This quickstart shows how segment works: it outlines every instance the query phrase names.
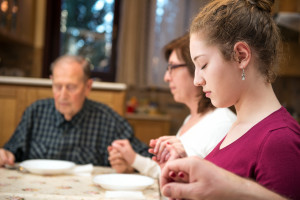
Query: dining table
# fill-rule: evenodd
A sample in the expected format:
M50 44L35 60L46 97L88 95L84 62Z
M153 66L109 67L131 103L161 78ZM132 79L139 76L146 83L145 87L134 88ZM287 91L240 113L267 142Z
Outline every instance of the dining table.
M2 167L0 169L0 200L4 199L7 200L99 200L110 199L115 200L120 199L136 199L157 200L161 199L158 182L156 178L154 183L141 191L132 191L134 192L138 192L143 195L133 198L126 198L126 196L108 195L108 193L119 192L117 191L109 191L94 183L93 178L98 175L105 174L111 174L116 173L111 167L104 167L94 166L92 172L87 176L72 174L50 175L43 175L35 174L14 169L9 169Z

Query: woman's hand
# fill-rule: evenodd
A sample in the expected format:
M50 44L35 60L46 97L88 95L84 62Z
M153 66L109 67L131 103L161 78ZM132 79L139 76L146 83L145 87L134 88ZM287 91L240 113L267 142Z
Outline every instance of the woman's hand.
M162 169L164 165L168 160L173 160L178 158L182 158L187 156L184 148L181 142L177 137L173 136L164 136L155 140L151 140L149 145L150 147L149 152L155 155L152 159L157 162L160 166Z
M162 136L155 140L151 140L149 145L150 145L151 149L150 147L149 152L155 155L156 156L156 160L159 161L163 162L165 161L165 157L167 153L166 148L166 146L179 141L178 140L175 136Z

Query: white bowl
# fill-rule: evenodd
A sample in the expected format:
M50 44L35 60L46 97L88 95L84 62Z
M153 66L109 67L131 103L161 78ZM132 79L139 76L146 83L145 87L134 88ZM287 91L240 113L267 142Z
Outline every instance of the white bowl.
M140 175L132 174L106 174L102 175L98 175L94 177L93 181L94 183L99 185L105 189L108 190L142 190L146 188L154 183L154 179L153 179L149 177Z
M35 174L49 175L58 174L63 174L70 171L75 165L75 163L69 161L57 160L37 159L33 159L31 160L27 160L20 163L20 166L27 170L28 171Z

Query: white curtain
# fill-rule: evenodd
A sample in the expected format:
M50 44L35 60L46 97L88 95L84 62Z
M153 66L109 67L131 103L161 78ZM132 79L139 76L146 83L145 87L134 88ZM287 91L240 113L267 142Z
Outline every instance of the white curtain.
M135 86L136 88L145 87L151 87L166 88L167 84L164 83L163 78L166 68L167 63L163 56L162 49L165 44L187 32L192 18L197 14L199 10L208 0L123 0L121 14L120 22L117 72L117 81L126 83L129 86Z
M125 83L129 86L143 86L145 83L145 59L147 47L147 30L148 26L147 19L148 21L149 1L147 0L126 0L121 2L121 10L119 30L119 44L117 52L117 82L121 82Z

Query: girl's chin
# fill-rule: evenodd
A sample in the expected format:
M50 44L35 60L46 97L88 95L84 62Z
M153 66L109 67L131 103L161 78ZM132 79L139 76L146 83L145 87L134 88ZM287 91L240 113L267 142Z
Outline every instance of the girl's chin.
M231 106L233 105L229 103L227 103L215 101L212 99L211 98L211 102L214 107L219 108L227 108Z

